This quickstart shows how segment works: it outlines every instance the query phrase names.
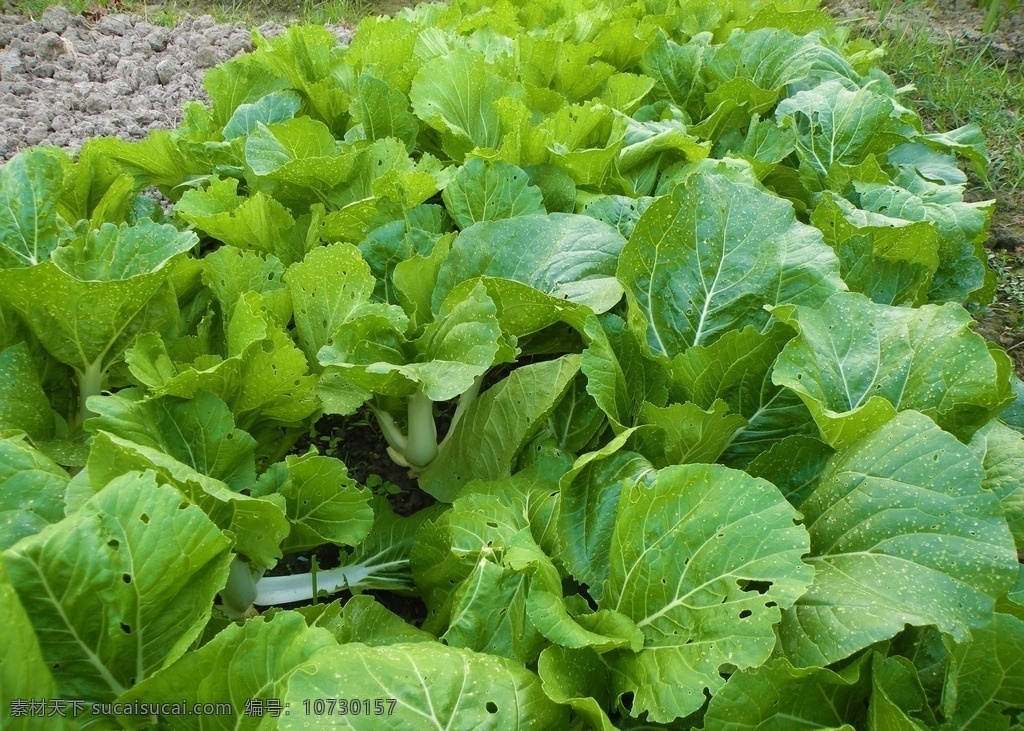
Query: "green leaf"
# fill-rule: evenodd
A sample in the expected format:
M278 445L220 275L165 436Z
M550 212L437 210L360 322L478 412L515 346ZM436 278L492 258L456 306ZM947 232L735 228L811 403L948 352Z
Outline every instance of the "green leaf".
M945 731L985 730L1000 731L1017 727L1024 705L1024 623L1014 616L996 613L991 623L982 628L973 630L970 642L958 645L952 654L950 674L956 681L955 707L941 728Z
M288 322L292 314L291 297L282 280L284 269L281 261L274 255L268 255L265 259L257 252L240 250L232 246L223 246L203 257L202 281L218 301L225 318L230 321L234 314L235 307L242 296L250 292L260 293L259 301L274 317L281 324Z
M311 627L320 627L330 632L340 645L356 642L371 646L384 646L399 643L436 641L435 637L429 633L418 629L387 609L368 594L354 595L342 605L339 600L328 604L315 604L299 608L299 612Z
M868 714L868 728L889 731L923 731L934 726L934 718L930 718L931 723L927 725L917 717L923 712L930 714L925 693L913 663L907 658L897 656L886 658L877 652L873 654L872 668L873 691L871 696Z
M54 253L50 261L33 267L0 271L0 299L19 311L41 342L53 356L82 373L97 366L101 372L116 360L139 332L158 327L176 312L176 303L165 285L172 272L172 260L196 244L195 234L178 232L173 226L163 226L144 220L134 226L117 227L109 223Z
M285 277L293 303L295 327L299 342L311 363L316 363L317 354L331 339L341 325L353 317L359 307L369 300L374 284L373 276L356 247L342 242L312 250L304 260L289 267Z
M161 452L202 474L225 483L236 492L251 489L256 477L254 454L256 442L248 433L235 427L233 418L227 406L214 394L202 391L189 401L168 396L148 400L140 389L124 389L113 395L96 397L90 401L90 408L97 416L86 421L85 429L93 434L104 432L129 442Z
M32 148L18 154L0 168L0 268L31 266L48 260L58 243L59 233L57 205L61 193L64 154L55 149Z
M652 361L642 350L634 331L628 329L621 318L610 314L600 318L588 318L584 332L589 341L581 362L581 371L587 376L587 390L608 417L616 431L621 431L634 424L644 402L661 405L668 397L667 374L661 365Z
M781 651L798 666L826 665L846 657L870 644L890 638L907 625L919 626L933 624L962 641L991 619L995 600L1011 586L1016 576L1016 553L997 496L981 487L985 472L970 450L919 412L907 411L831 458L815 489L800 507L811 537L811 555L807 560L815 569L814 583L792 609L785 612L779 630Z
M526 172L516 166L500 161L490 163L475 157L459 168L444 190L443 197L446 208L461 230L481 221L494 221L522 215L545 214L542 192L532 184Z
M192 398L201 390L212 391L228 404L238 427L257 434L257 427L300 424L318 410L321 405L312 392L317 380L310 374L305 355L295 345L291 338L262 306L261 297L257 292L250 292L239 299L226 329L226 343L222 353L189 353L194 360L182 362L173 357L167 346L156 333L148 333L139 337L126 358L132 375L155 394Z
M159 483L174 486L188 502L200 507L215 524L232 535L236 552L245 556L255 564L265 568L273 567L281 556L280 545L289 530L281 500L255 498L243 493L234 492L223 482L211 478L155 448L139 444L105 432L98 432L92 438L86 473L90 491L97 492L123 475L137 471L154 470Z
M993 420L976 432L969 445L974 454L982 463L985 472L982 487L993 492L999 499L1018 550L1024 550L1024 440L1018 432Z
M807 495L814 489L829 457L834 454L834 450L816 438L800 435L792 435L782 439L760 454L746 466L745 471L752 476L762 478L776 485L790 503L799 509Z
M615 161L624 147L628 118L596 100L575 105L563 107L543 121L538 129L553 163L565 170L578 186L603 186L614 170Z
M755 670L735 673L711 700L705 718L705 731L788 731L793 728L828 729L847 731L862 727L865 716L864 702L870 692L870 681L863 659L838 670L793 667L786 658L779 658Z
M353 97L350 112L353 119L357 124L346 133L346 140L352 141L360 139L376 140L391 137L401 140L411 154L414 151L419 130L419 123L409 108L409 99L401 91L388 81L363 72L358 81L358 93Z
M555 519L557 530L553 554L569 571L576 580L587 587L590 596L601 602L609 573L609 553L621 492L637 483L652 484L657 473L650 461L635 450L643 448L644 429L630 429L619 435L598 450L581 456L559 481L559 501Z
M222 133L225 140L230 141L239 137L245 137L257 129L260 124L267 125L288 121L297 115L303 100L293 91L274 91L250 103L239 104L225 124ZM214 112L217 113L217 103L214 101Z
M501 130L495 104L500 98L514 95L515 86L493 73L482 53L464 48L458 48L423 65L414 79L409 95L415 115L440 134L444 151L454 161L461 162L467 153L476 148L497 148L501 140Z
M786 437L815 431L810 414L798 396L788 389L772 384L772 370L779 353L792 336L790 328L775 324L765 333L759 333L752 327L725 332L721 338L707 346L692 346L672 360L673 399L681 401L691 401L705 411L713 408L716 401L723 400L732 411L748 421L734 437L726 452L730 464L737 466L745 464Z
M561 398L579 369L580 356L567 355L557 359L519 367L511 375L488 390L476 399L456 426L435 460L422 472L419 483L421 488L439 500L451 502L465 484L474 479L492 479L510 475L516 456L535 431L544 421Z
M533 215L477 224L461 233L441 267L433 299L435 309L456 285L472 277L485 276L515 280L556 298L587 306L599 313L608 310L621 298L622 289L613 276L616 262L625 242L621 236L608 225L589 217L556 213L544 216ZM528 248L516 242L531 241Z
M713 403L710 409L705 410L691 402L670 404L664 407L657 407L647 403L642 406L639 423L656 426L666 434L666 454L660 466L694 463L711 463L716 461L737 434L747 423L744 417L731 413L725 402L718 400Z
M868 155L884 153L909 139L915 130L904 118L907 112L892 97L875 92L868 86L850 90L841 81L833 80L799 92L781 102L776 109L776 120L781 124L790 125L796 132L796 148L802 169L809 175L823 180L834 164L855 165L864 161Z
M322 650L291 676L284 701L299 709L304 699L333 697L340 686L352 697L384 700L384 715L324 715L320 725L325 729L397 729L428 726L456 731L496 731L513 728L565 728L568 723L568 709L547 699L538 677L514 661L429 642L419 642L372 648L357 642ZM278 725L282 731L291 731L304 728L306 723L301 713L279 718ZM393 712L388 699L396 699Z
M16 717L13 701L18 700L27 703L31 699L48 699L57 697L57 689L49 668L41 653L40 644L34 632L33 627L10 582L2 559L0 559L0 610L5 618L5 631L0 639L0 721L5 729L14 731L43 730L52 727L59 728L70 728L65 721L26 713Z
M861 210L834 194L826 192L811 216L811 223L822 231L826 242L834 248L839 256L842 276L853 291L861 292L877 303L897 305L906 304L919 305L926 301L929 287L939 266L938 241L934 227L925 222L911 223L901 219Z
M630 324L643 334L646 345L653 355L672 357L693 345L710 344L726 331L751 325L764 329L769 316L763 305L789 302L817 305L831 294L844 289L835 255L822 241L819 232L798 222L789 202L715 173L696 173L669 195L654 202L642 215L620 257L617 275L630 303Z
M596 731L616 731L607 714L612 694L612 689L607 668L591 648L569 649L554 645L546 648L540 655L537 672L542 681L544 691L553 701L570 706L576 715L586 720Z
M342 326L335 334L333 344L322 348L318 356L321 364L338 370L344 378L357 387L375 393L398 396L410 396L420 391L432 401L446 401L463 393L494 363L502 338L496 308L482 284L478 283L464 298L453 294L442 306L435 321L427 326L419 338L409 344L394 322L379 314L363 315Z
M46 526L61 521L64 516L64 494L70 477L65 471L50 459L18 437L0 439L0 524L4 528L0 540L0 550L9 548L25 537L36 534Z
M615 651L602 656L612 670L616 694L634 693L631 715L646 713L651 721L664 722L693 713L703 705L705 688L713 694L725 684L719 669L726 665L738 669L757 667L768 658L776 641L772 627L808 586L814 571L799 559L808 549L807 531L794 524L797 514L771 484L719 465L687 465L662 469L652 486L635 485L622 498L610 549L611 571L599 606L615 609L633 620L645 633L645 647L637 654Z
M308 453L301 456L290 455L283 464L276 465L259 480L252 492L253 497L261 497L271 494L281 495L286 501L286 515L292 529L282 544L282 551L299 552L309 550L328 543L339 545L355 545L366 537L373 522L373 511L370 505L370 491L364 487L358 487L354 479L349 477L346 465L338 459Z
M230 624L202 647L186 655L130 689L117 700L121 703L165 704L230 703L231 713L218 715L213 718L200 715L180 716L156 716L157 722L185 729L229 728L257 730L265 719L251 713L251 702L279 699L285 694L290 677L321 649L338 646L331 634L324 629L308 627L303 617L295 612L279 612L269 619L258 617L241 624ZM153 717L121 716L128 728L143 728L153 723Z
M773 314L800 332L782 349L772 377L774 383L792 389L804 400L827 443L838 447L851 443L892 418L899 411L911 409L926 413L944 429L966 439L1012 399L1004 357L989 350L984 340L969 329L974 320L959 305L925 306L914 309L875 304L859 293L835 294L817 311L806 307L775 308Z
M184 654L208 622L215 593L225 585L230 559L229 542L199 508L185 504L178 492L170 487L158 487L152 474L131 473L115 480L72 515L2 554L11 582L37 633L45 660L53 670L59 696L109 702L133 685Z
M245 162L254 177L249 186L264 192L298 210L306 210L311 203L326 202L329 193L353 174L358 158L357 148L337 143L328 126L309 117L299 117L288 121L269 125L257 124L257 129L245 139Z
M41 383L31 352L26 344L18 343L0 351L0 433L9 430L23 431L36 440L47 440L55 437L56 417Z
M295 224L294 218L280 202L258 191L248 196L237 195L238 181L232 177L222 180L215 180L205 189L187 191L175 206L175 214L195 228L226 245L246 251L252 250L265 255L274 255L286 264L301 259L304 252L292 250L287 234Z
M712 108L727 96L721 92L722 87L737 89L736 80L748 81L755 90L776 92L786 87L799 89L824 86L823 82L859 81L859 77L840 52L830 47L813 35L797 35L787 30L773 27L750 31L732 33L724 43L714 48L702 70L705 84L713 91L707 105ZM752 101L753 96L741 101Z

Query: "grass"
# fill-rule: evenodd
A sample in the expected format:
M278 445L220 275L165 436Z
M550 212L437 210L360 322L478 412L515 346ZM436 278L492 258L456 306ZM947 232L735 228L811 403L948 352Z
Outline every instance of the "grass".
M916 88L905 98L935 130L943 131L974 122L982 128L988 141L990 157L989 181L983 189L998 194L1006 203L1024 193L1024 64L1002 62L987 44L970 43L937 35L926 29L911 30L905 27L892 30L881 29L872 39L886 46L887 54L883 66L899 85L912 85Z
M402 0L169 0L159 3L142 0L13 0L13 9L38 18L49 5L61 4L73 13L94 11L137 13L151 23L172 27L179 18L187 14L194 16L208 14L218 22L230 23L241 22L254 27L270 21L286 23L299 21L320 24L356 24L367 15L379 13L392 13L408 4Z

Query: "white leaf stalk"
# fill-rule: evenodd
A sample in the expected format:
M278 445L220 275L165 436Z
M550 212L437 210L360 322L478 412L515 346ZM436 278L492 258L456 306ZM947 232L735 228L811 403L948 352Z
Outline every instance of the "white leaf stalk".
M330 595L345 590L379 589L397 591L408 590L411 585L409 558L389 559L386 552L381 552L360 562L331 569L280 576L265 577L263 569L255 571L243 560L237 557L231 565L226 586L220 593L223 611L235 621L255 616L255 606L276 606L300 602L309 602L322 593Z
M437 437L437 429L433 413L434 402L421 390L407 398L407 433L403 433L390 412L371 406L388 446L388 454L397 465L410 468L412 476L416 476L436 458L454 432L456 426L478 395L484 376L478 376L468 390L461 394L454 414L444 439L439 443Z

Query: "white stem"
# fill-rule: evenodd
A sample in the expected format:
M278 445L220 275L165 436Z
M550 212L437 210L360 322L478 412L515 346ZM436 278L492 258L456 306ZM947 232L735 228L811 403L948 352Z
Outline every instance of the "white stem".
M386 440L392 449L399 453L404 453L407 446L407 437L402 433L389 412L371 406L371 407Z
M262 606L280 605L295 602L311 600L314 596L311 572L286 576L264 577L256 585L256 596L252 604ZM406 566L408 559L376 564L359 564L318 571L316 575L317 591L330 594L357 586L368 577ZM395 579L396 586L405 586L402 581ZM383 580L382 576L376 576L376 580Z
M408 398L408 441L404 456L409 465L414 468L420 468L428 466L438 454L438 449L436 423L433 414L433 401L420 390Z
M96 414L88 409L87 400L90 396L100 395L102 392L104 373L101 359L99 359L87 368L79 377L80 407L80 418L83 422L86 419L96 416Z

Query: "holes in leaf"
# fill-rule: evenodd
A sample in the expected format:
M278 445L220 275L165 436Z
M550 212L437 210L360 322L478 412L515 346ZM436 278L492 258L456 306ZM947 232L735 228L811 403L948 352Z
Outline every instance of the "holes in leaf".
M147 513L141 513L139 517L139 520L144 524L148 525L150 521L150 519Z
M111 539L107 542L107 546L114 550L119 549L120 544L117 539Z
M667 585L667 580L664 578L661 579L661 584L663 585Z
M762 595L766 594L772 585L772 582L764 581L749 581L743 589L743 590L749 592L756 592Z
M131 627L127 623L120 622L119 625L121 630L126 634L130 635L132 631Z
M126 584L131 584L132 582L132 576L128 573L124 573L122 576L122 581Z
M234 436L234 434L230 432L225 436L225 438L228 442L229 441L233 440Z
M744 619L751 616L752 614L751 610L744 610L740 612L739 617L740 619Z
M491 528L495 528L495 529L499 527L497 522L491 521L487 521L486 525Z
M485 704L485 708L489 714L496 714L498 711L498 706L493 702L489 701Z
M620 702L624 709L631 712L632 708L634 699L634 694L631 692L625 692L620 697Z

